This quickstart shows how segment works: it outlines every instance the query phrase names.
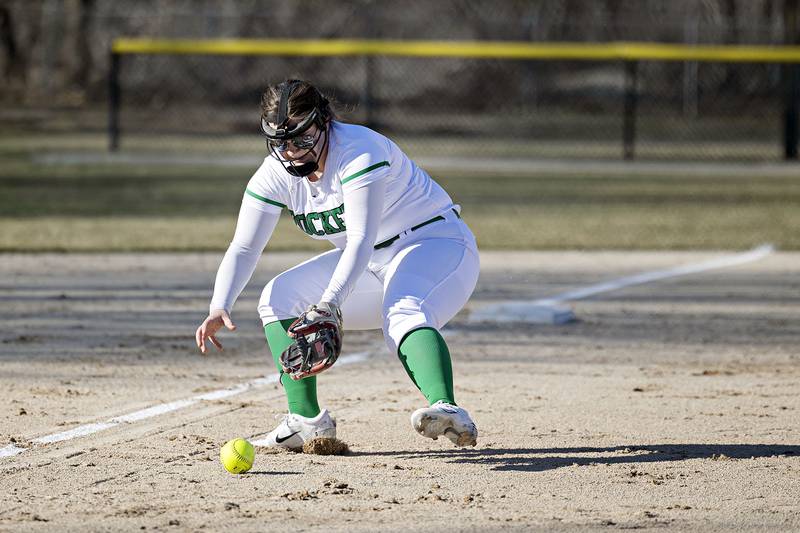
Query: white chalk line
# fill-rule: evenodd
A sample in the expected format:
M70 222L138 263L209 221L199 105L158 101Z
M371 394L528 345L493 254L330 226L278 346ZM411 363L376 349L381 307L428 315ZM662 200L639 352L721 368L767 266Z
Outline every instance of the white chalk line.
M479 321L488 321L499 320L498 316L503 315L504 320L516 313L522 313L518 316L524 316L529 308L556 306L563 303L582 299L599 294L613 291L623 288L676 277L745 264L763 259L775 251L774 245L764 244L746 252L721 257L698 263L638 274L592 285L583 288L567 291L553 296L532 301L510 301L486 306L477 310L470 315L470 320Z
M90 435L124 424L129 424L182 409L204 401L212 401L227 398L277 382L280 374L274 374L226 388L205 393L185 399L170 402L157 405L123 415L114 417L103 422L85 424L66 431L51 434L29 440L34 444L49 444L73 439ZM374 354L376 350L369 350L342 357L337 361L337 366L359 363L365 361ZM31 448L21 447L11 444L0 449L0 458L17 456Z
M712 270L736 266L759 260L773 253L775 248L771 245L766 244L744 253L722 257L691 265L687 265L629 276L575 290L562 293L553 297L537 300L539 304L554 303L562 303L567 301L578 300L601 293L608 292L635 285Z

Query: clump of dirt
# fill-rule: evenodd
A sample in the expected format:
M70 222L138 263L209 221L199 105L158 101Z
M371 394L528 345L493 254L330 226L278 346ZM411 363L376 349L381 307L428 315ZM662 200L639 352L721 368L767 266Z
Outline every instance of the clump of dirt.
M281 496L290 500L303 500L318 499L317 491L311 491L306 490L293 493L286 493Z
M303 453L309 454L326 455L345 455L349 453L349 448L347 444L340 440L335 438L322 438L318 437L307 441L303 446Z

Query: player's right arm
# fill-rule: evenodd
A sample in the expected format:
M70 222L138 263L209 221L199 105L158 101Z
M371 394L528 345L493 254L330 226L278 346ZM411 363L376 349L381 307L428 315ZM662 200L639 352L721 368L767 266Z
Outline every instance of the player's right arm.
M222 345L215 335L223 326L232 331L236 329L230 317L230 313L235 301L253 274L259 258L270 238L279 220L281 208L276 202L264 202L265 197L253 191L249 187L243 198L235 233L218 270L208 316L196 331L196 344L203 354L207 352L206 339L221 350Z

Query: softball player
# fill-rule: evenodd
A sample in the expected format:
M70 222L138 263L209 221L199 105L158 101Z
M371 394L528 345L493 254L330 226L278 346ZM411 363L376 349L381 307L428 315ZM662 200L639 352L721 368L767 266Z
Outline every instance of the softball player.
M271 152L250 180L244 194L234 237L218 269L209 315L196 331L197 346L205 353L207 339L219 349L223 348L216 335L219 328L236 329L230 317L234 302L250 278L284 208L288 210L298 228L312 238L328 240L335 247L276 276L264 288L258 308L270 350L280 370L280 355L294 343L289 326L300 316L323 317L350 330L381 329L390 352L397 354L409 376L430 404L411 414L412 425L421 435L434 439L443 435L459 446L476 445L477 430L467 411L455 404L450 352L439 330L464 306L475 287L479 271L479 258L475 240L448 194L390 140L366 127L338 122L327 99L308 82L289 80L268 88L262 98L262 126ZM289 413L262 443L296 449L313 437L336 437L336 425L327 410L321 410L317 401L317 377L313 375L297 380L282 372L281 379L288 401Z

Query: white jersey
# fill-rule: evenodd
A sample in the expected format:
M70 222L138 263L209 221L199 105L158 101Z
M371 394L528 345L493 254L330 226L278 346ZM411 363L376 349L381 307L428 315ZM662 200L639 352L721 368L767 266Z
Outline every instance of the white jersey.
M249 182L244 196L235 234L218 271L210 308L229 310L254 271L258 257L272 234L282 209L287 207L299 229L313 238L328 240L344 251L322 297L322 301L342 304L367 266L376 244L381 243L451 210L458 210L447 193L387 138L363 126L332 122L329 128L328 152L322 179L313 183L307 179L290 175L275 157L267 157Z
M344 203L344 191L360 188L378 180L385 181L385 193L376 242L381 242L455 207L449 195L389 139L367 127L333 121L329 129L330 137L323 178L315 183L288 174L278 160L268 156L247 185L247 195L262 203L262 209L288 208L298 228L313 238L329 240L338 248L344 248L347 214Z

